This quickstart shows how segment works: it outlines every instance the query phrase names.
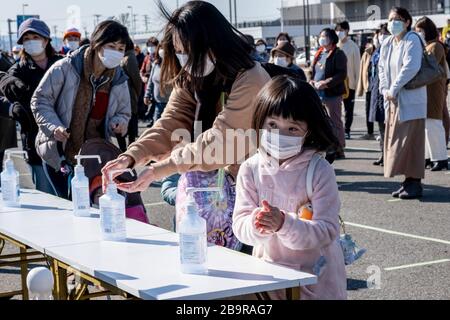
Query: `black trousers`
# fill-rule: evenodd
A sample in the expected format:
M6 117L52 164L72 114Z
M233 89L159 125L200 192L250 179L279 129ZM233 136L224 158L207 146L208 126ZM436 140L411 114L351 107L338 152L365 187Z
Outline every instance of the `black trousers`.
M351 127L353 123L354 115L355 95L355 90L350 89L349 92L349 96L348 98L344 100L345 116L345 133L347 133L347 134L351 132Z
M126 138L128 135L129 145L136 141L136 139L138 136L138 115L133 114L129 122L127 135L123 137L117 137L118 145L122 152L126 152L127 148Z
M369 122L370 111L371 103L371 91L370 91L366 93L366 105L365 103L366 111L366 115L367 133L370 134L374 134L374 124L373 122Z

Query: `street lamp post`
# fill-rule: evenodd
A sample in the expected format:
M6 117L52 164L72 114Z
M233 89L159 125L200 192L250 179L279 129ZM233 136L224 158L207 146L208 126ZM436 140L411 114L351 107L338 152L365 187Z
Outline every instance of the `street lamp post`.
M126 8L130 9L131 12L130 19L131 32L134 39L135 30L135 26L133 24L133 16L134 18L133 6L130 5Z
M29 6L28 4L22 4L22 15L23 21L25 18L25 8Z

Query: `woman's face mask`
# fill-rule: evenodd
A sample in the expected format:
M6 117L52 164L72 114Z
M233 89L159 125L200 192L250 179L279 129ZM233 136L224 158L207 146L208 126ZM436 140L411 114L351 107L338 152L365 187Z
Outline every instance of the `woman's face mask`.
M329 45L329 39L326 37L320 37L319 40L319 44L321 47L325 47Z
M403 21L399 20L393 20L388 22L388 28L389 32L395 36L399 36L405 29L405 24Z
M300 136L291 136L281 135L275 130L262 130L262 133L260 141L261 146L269 155L275 159L280 160L285 160L293 157L299 154L302 150L305 138Z
M45 50L44 43L42 40L28 40L24 42L23 46L26 53L33 57L41 55Z
M274 57L274 64L281 67L286 67L284 68L288 67L289 63L286 57L283 57L278 56Z
M68 48L73 51L78 49L80 45L79 46L79 41L66 41L66 44L67 48Z
M100 50L98 54L100 60L107 69L112 69L117 68L120 64L124 57L124 53L120 51L112 49L106 48L103 49L103 55Z
M263 44L259 44L261 45L256 46L256 51L261 54L262 52L263 54L266 50L266 46Z
M182 68L184 68L191 76L201 78L201 77L205 77L212 73L214 71L215 67L214 61L213 63L207 54L205 64L203 75L199 75L193 74L191 66L187 66L187 65L189 58L188 54L176 54L177 57Z

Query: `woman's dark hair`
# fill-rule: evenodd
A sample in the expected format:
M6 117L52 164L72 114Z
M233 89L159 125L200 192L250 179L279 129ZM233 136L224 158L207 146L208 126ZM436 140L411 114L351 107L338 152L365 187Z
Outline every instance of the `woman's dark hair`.
M284 75L273 78L269 83L267 83L257 96L255 110L255 114L253 120L253 129L257 131L259 138L259 132L268 116L278 116L283 118L306 122L308 126L308 132L304 146L322 151L330 150L337 147L339 143L336 136L333 131L329 117L318 95L313 87L304 81Z
M280 38L284 36L291 44L292 40L290 36L287 32L281 32L281 34L280 32L276 38L275 44L277 43Z
M90 41L89 38L84 38L82 39L81 39L80 43L80 47L84 46L85 45L90 45Z
M163 47L162 43L159 43L156 47L154 63L158 65L162 65L161 64L163 60L163 59L159 54L159 50L162 49L163 49Z
M164 31L163 46L165 53L161 73L161 82L163 86L172 85L185 87L193 91L197 91L203 88L203 77L192 77L180 64L176 56L174 40L180 41L185 51L189 56L187 64L193 75L205 74L205 63L207 56L215 63L215 82L222 82L234 81L238 73L252 68L255 64L249 53L252 49L246 41L240 38L244 35L231 25L215 6L205 1L190 1L171 14L159 0L158 5L162 14L168 21Z
M127 28L118 22L113 20L106 20L97 25L92 35L91 40L91 49L96 50L108 43L119 42L125 45L127 51L132 49L134 47L129 48L130 44L132 45L132 41L129 35Z
M326 35L330 40L333 45L337 45L339 41L339 37L337 35L335 31L330 28L325 28L319 33L325 33Z
M147 40L146 44L147 46L151 46L151 45L155 46L155 47L159 45L159 40L155 37L151 37Z
M390 34L389 30L388 29L388 24L386 23L384 23L380 25L379 30L380 28L380 33L385 34Z
M51 43L52 39L43 37L40 35L36 33L32 32L27 32L23 35L25 36L27 34L33 34L37 35L46 40L48 40L48 43L45 49L45 51L47 58L50 58L56 55L57 54ZM19 57L20 55L20 60L23 60L32 59L32 58L23 48L20 52Z
M335 30L336 29L338 28L336 27L340 27L343 30L349 31L350 30L350 26L348 21L344 21L337 23Z
M407 9L400 7L393 7L390 11L390 12L394 12L397 14L406 22L409 20L410 22L409 26L407 27L407 31L411 31L413 19L411 15L408 11Z
M427 17L424 16L417 21L415 25L415 28L419 28L424 30L425 36L425 40L427 43L435 40L439 39L439 34L436 26L432 20Z

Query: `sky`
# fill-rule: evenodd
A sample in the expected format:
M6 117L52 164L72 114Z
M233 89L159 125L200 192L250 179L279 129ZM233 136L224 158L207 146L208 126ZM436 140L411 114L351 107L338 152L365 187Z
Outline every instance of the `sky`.
M55 25L58 37L61 37L63 31L68 25L73 26L68 11L76 12L78 7L80 11L81 23L77 22L82 29L87 28L88 33L92 32L95 18L94 14L101 14L103 19L114 16L118 16L122 13L131 13L131 9L126 7L131 6L134 14L138 14L137 18L136 29L144 31L145 27L143 15L148 15L149 23L149 30L160 30L162 26L161 20L155 5L155 0L45 0L2 0L2 4L0 12L0 35L8 35L8 28L7 19L16 19L16 16L22 14L23 4L29 4L24 8L26 15L38 14L42 20L46 22L52 30L53 36ZM236 0L238 21L267 20L277 19L280 14L278 9L280 6L280 1L274 0ZM210 0L227 18L229 18L229 0ZM176 0L162 0L168 7L174 9L177 2ZM14 22L12 25L13 32L17 30ZM179 0L180 5L188 1Z

